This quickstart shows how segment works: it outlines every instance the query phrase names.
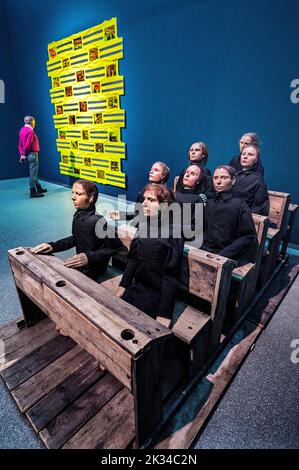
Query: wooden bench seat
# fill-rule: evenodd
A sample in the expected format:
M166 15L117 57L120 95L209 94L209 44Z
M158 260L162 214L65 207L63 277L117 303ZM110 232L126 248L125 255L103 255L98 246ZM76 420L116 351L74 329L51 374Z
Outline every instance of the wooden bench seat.
M190 306L186 306L174 324L172 330L177 338L187 345L186 356L187 354L187 366L188 378L191 379L199 371L200 367L204 364L208 357L210 352L207 348L212 326L212 321L210 316Z
M258 245L256 256L255 263L248 263L233 269L232 282L238 284L236 296L236 302L233 314L230 320L235 321L242 314L253 298L256 288L259 273L263 256L265 244L269 228L269 220L267 217L255 214L252 215L255 226ZM233 310L233 306L229 305L229 309ZM230 314L233 312L227 312Z
M244 265L237 267L233 270L233 278L239 281L241 281L254 269L255 265L254 263L248 263Z
M267 239L267 251L262 262L262 267L259 278L259 284L262 285L266 282L273 272L279 257L279 247L285 233L287 221L289 204L291 197L289 193L279 192L268 190L270 206L269 215L269 219L272 226L268 228Z
M285 233L282 240L282 247L280 253L280 257L282 260L285 256L287 251L288 245L291 235L293 226L298 208L298 205L294 204L289 204L288 211L286 228Z

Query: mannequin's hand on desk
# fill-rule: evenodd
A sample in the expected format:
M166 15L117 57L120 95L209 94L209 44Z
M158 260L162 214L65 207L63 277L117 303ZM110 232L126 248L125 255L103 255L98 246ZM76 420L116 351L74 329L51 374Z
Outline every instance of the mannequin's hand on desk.
M78 254L65 260L64 263L65 266L71 268L78 268L83 267L88 265L88 258L86 254L84 253L80 253Z

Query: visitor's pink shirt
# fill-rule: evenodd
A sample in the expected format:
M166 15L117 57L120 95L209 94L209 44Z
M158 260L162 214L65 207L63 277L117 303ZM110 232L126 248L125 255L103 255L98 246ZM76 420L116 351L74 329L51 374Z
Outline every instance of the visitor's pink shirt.
M18 146L21 157L23 155L27 156L31 152L39 152L40 149L39 144L38 138L34 131L32 127L28 125L26 125L21 128L19 135L19 142Z

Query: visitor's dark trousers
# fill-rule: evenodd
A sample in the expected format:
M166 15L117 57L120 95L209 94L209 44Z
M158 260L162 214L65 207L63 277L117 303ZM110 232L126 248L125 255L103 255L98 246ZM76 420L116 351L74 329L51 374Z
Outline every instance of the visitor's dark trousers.
M27 159L29 166L29 183L30 189L36 189L36 185L39 185L38 176L38 153L36 152L30 152L27 157Z

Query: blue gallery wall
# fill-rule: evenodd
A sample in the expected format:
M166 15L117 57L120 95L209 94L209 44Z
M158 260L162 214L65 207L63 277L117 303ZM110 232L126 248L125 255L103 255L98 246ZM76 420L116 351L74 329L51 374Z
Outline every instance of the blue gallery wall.
M24 164L20 164L18 158L18 137L20 118L20 106L19 108L20 99L18 89L15 80L15 72L12 59L12 53L9 39L8 26L4 4L0 1L0 93L0 143L1 147L0 166L0 178L7 178L25 176L28 170Z
M295 201L299 202L298 178L299 174L298 152L299 104L291 103L291 81L299 76L298 33L299 15L299 0L293 0L189 0L85 0L62 0L58 3L32 0L6 0L6 7L13 59L17 72L16 86L20 95L20 109L22 114L31 113L37 117L38 125L37 129L41 143L41 174L48 179L68 183L69 179L58 174L58 153L55 146L56 135L52 119L53 110L48 93L50 82L46 73L47 44L97 24L114 16L118 18L119 32L124 38L125 57L121 62L121 72L125 77L126 94L122 99L122 107L126 110L127 127L123 132L123 140L127 145L127 159L122 166L128 177L128 197L133 200L138 190L146 181L146 173L152 162L158 159L170 163L173 175L177 174L185 163L186 150L191 143L200 139L208 144L210 152L209 166L213 169L217 164L227 162L230 156L238 151L237 141L244 131L256 131L264 144L262 154L266 172L266 180L270 189L291 192ZM105 185L101 191L114 195L125 192ZM298 219L293 241L299 242L299 221ZM14 112L9 103L6 108Z

